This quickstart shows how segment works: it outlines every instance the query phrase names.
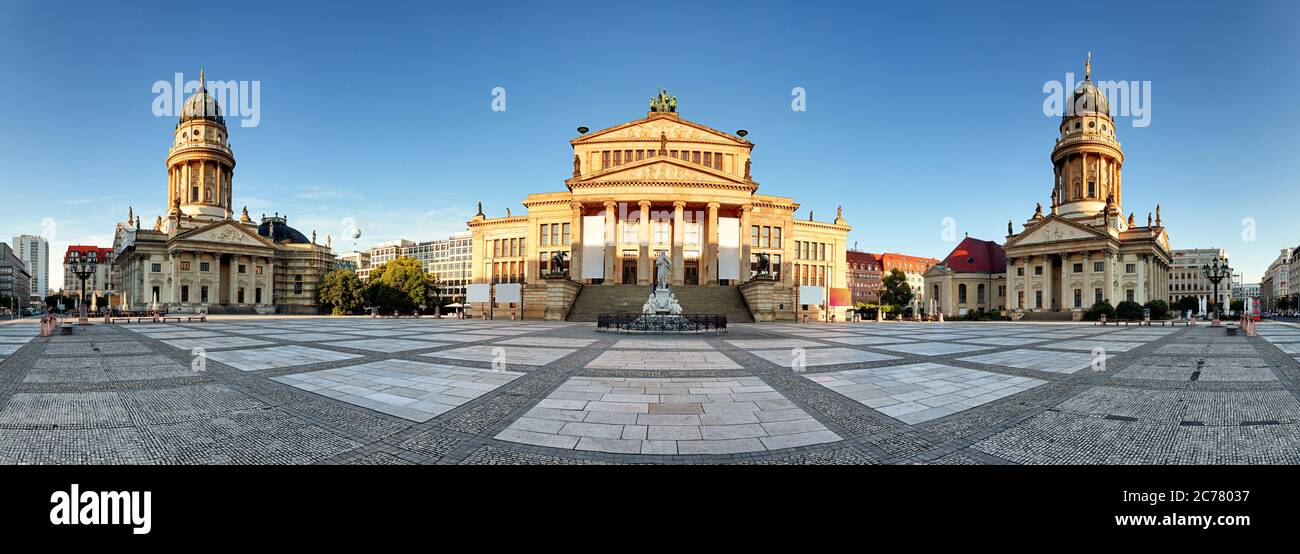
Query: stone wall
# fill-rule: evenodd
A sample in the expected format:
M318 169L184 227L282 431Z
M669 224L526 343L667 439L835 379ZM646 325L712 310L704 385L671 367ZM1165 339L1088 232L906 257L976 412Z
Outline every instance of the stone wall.
M795 295L794 289L781 286L780 282L768 280L755 279L740 285L740 290L756 322L773 321L794 321L796 316Z

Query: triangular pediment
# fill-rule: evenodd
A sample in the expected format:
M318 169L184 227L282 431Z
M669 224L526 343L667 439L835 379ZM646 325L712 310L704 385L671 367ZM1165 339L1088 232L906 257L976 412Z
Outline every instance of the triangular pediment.
M602 170L579 179L569 180L570 184L591 184L607 182L650 182L655 181L736 185L753 184L733 175L704 166L669 157L654 157Z
M572 144L576 145L593 142L632 140L659 140L662 135L671 141L695 141L714 142L747 145L747 141L731 134L672 115L652 114L646 118L637 120L589 133L573 140Z
M245 225L228 220L184 232L176 236L173 240L219 243L268 248L274 248L274 244Z
M1008 247L1068 241L1109 238L1109 235L1099 231L1057 216L1050 216L1006 242Z

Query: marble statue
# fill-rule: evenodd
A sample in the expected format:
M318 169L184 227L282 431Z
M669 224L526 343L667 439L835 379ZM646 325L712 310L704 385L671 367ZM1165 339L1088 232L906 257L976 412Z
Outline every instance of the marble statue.
M664 251L660 251L654 262L656 274L656 280L655 289L667 289L669 281L669 273L672 266L672 262Z

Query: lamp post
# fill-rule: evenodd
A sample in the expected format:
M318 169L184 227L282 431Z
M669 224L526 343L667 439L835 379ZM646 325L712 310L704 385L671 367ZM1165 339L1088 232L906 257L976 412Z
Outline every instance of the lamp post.
M1221 281L1231 276L1231 270L1225 261L1221 265L1219 259L1215 258L1211 264L1206 264L1201 267L1204 276L1213 284L1213 297L1215 304L1214 315L1212 325L1218 326L1221 307L1218 296L1218 286Z
M98 267L97 252L93 250L84 254L78 251L74 251L69 265L73 273L81 281L81 287L80 298L78 306L79 319L78 324L87 324L87 309L85 300L86 292L86 281L90 276L94 274Z

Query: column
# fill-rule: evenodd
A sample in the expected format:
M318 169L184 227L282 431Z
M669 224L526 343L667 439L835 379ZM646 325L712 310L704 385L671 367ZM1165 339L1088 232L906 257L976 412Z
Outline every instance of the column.
M650 224L650 218L651 202L643 200L638 202L640 219L639 230L638 276L637 281L639 285L649 285L652 260L649 246L651 233Z
M263 294L264 294L263 299L266 304L270 305L274 305L274 260L271 258L267 258L265 266L266 266L264 278L266 282Z
M1091 258L1091 250L1086 250L1082 252L1085 274L1083 289L1083 306L1086 311L1093 303L1094 299L1093 282L1095 278Z
M1007 294L1006 305L1010 311L1018 308L1015 297L1016 278L1014 265L1015 263L1015 258L1008 258L1005 269L1006 273L1006 284Z
M672 285L682 285L684 282L684 254L683 250L684 236L684 213L685 201L676 201L673 203L674 209L673 232L673 239L671 251L672 259Z
M1113 298L1114 292L1112 287L1113 279L1113 253L1108 250L1102 250L1103 260L1104 277L1103 290L1103 300L1114 305L1115 303Z
M719 246L718 223L718 211L721 205L717 202L709 202L705 232L706 239L702 249L700 261L701 265L702 277L706 285L718 285L718 260Z
M1135 295L1136 302L1139 304L1145 304L1146 300L1145 271L1146 260L1145 259L1146 255L1139 255L1136 266L1137 272L1137 283Z
M1070 288L1070 284L1072 265L1072 255L1068 252L1061 253L1062 265L1062 269L1060 279L1060 306L1063 311L1067 311L1073 308L1073 289Z
M751 254L750 231L750 214L753 205L745 204L740 207L739 237L740 243L739 253L740 252L738 284L743 284L749 280ZM782 264L788 264L791 259L791 251L792 237L789 228L784 228L782 232L783 249ZM791 271L781 268L782 282L791 284Z
M1052 286L1052 263L1050 255L1042 255L1041 257L1044 268L1043 275L1043 309L1051 312L1053 291Z
M572 216L571 221L569 270L571 279L578 282L583 282L581 270L582 268L582 249L583 215L582 204L576 201L571 203ZM485 275L485 282L490 282L490 276Z
M525 267L523 281L528 283L541 281L539 253L540 239L538 230L540 225L535 221L530 219L528 224L528 228L526 232L527 242L526 248L521 250L521 254L525 256Z
M605 226L604 233L605 249L604 272L604 283L610 285L618 283L621 278L621 271L617 271L617 253L616 248L617 240L616 217L615 212L616 202L610 200L604 202L605 214Z

